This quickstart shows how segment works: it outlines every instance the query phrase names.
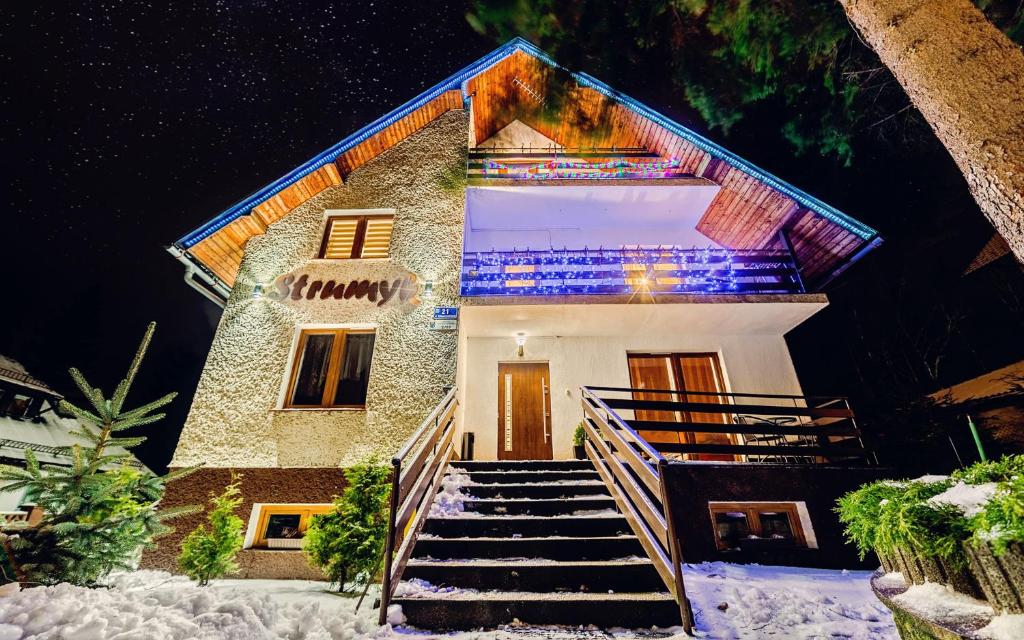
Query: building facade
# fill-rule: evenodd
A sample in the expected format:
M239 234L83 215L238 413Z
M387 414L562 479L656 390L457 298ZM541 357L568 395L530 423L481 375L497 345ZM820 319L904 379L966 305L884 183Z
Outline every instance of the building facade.
M343 486L342 468L371 457L388 460L451 388L456 387L460 450L476 459L569 459L584 386L631 389L634 397L658 398L657 390L802 396L783 335L828 304L821 288L880 241L873 230L592 78L564 70L529 43L517 39L464 69L242 201L176 242L169 250L186 265L186 282L225 308L171 466L205 465L194 477L169 487L168 504L199 502L227 481L229 468L242 471L248 523L243 575L273 577L309 575L297 550L306 524ZM682 436L650 432L645 436L712 445L743 442L728 432ZM173 540L146 559L151 566L173 568ZM697 461L734 460L734 455L686 454ZM732 422L734 415L701 420Z
M83 438L72 433L85 428L75 418L60 411L59 404L62 396L45 382L34 377L16 360L0 355L0 463L23 468L26 466L26 450L32 451L39 463L70 467L73 459L68 448L78 445L88 449L92 444ZM24 489L7 491L0 487L0 525L15 527L35 523L41 515L29 493ZM119 447L109 447L108 453L125 457L130 465L147 474L151 472L129 452Z

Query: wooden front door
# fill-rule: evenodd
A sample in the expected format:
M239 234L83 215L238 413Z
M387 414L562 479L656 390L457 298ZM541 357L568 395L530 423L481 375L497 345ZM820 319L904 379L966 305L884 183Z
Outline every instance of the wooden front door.
M548 363L499 363L498 378L498 459L525 460L552 460L550 393L550 378Z

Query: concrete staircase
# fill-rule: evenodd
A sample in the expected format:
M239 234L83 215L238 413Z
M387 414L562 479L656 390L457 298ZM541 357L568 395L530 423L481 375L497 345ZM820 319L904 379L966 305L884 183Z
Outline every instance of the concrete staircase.
M455 462L456 469L467 471L472 483L460 491L473 497L464 502L465 512L455 517L429 517L411 555L393 604L401 605L409 625L432 630L492 628L517 621L532 625L590 625L633 628L679 625L679 610L623 517L615 512L615 503L589 461Z

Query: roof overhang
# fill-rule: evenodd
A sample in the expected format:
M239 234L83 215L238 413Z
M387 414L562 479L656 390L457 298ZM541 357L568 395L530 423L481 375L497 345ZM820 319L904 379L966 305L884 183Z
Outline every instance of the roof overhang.
M222 293L233 285L246 239L259 234L308 198L343 182L346 176L381 152L397 144L449 110L474 105L474 138L482 141L517 119L561 145L572 124L544 122L530 106L529 82L536 82L552 69L571 79L577 100L571 105L575 113L586 109L588 104L603 100L612 110L616 127L607 127L614 145L616 136L652 150L664 158L677 158L689 174L723 186L696 229L719 245L734 248L780 248L780 231L787 234L811 288L820 287L881 242L875 230L736 155L708 139L584 73L567 71L528 41L518 37L462 69L230 207L176 241L169 250L201 273L211 289ZM507 113L486 109L489 96L507 97L522 94L522 105Z

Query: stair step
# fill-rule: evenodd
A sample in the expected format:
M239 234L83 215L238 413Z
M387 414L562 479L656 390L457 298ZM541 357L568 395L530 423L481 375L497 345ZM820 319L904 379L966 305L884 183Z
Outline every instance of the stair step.
M609 496L585 496L576 498L522 500L482 499L467 500L463 503L466 511L487 514L516 515L554 515L569 514L579 511L597 511L617 508L613 498Z
M525 559L521 560L501 559L486 561L433 561L413 560L407 566L403 575L404 581L416 578L424 580L433 585L485 590L541 592L560 592L655 591L664 591L664 585L649 559L629 559L598 561L559 562Z
M459 538L490 537L511 538L517 535L526 538L540 538L554 536L590 537L629 534L631 530L625 518L620 515L591 517L566 515L568 516L511 516L428 518L423 529L424 533L444 538Z
M600 477L596 471L592 470L538 470L508 471L504 470L492 471L467 471L472 482L480 484L517 484L588 481L600 481Z
M491 628L519 621L526 624L595 625L602 628L619 627L631 628L678 625L680 621L679 607L668 593L555 593L504 592L470 593L461 594L456 592L436 597L402 597L394 599L392 603L401 605L409 625L433 630Z
M598 560L607 560L632 556L644 556L645 552L635 536L574 537L566 536L537 538L479 537L443 538L420 535L412 553L413 558L453 559L494 558L540 558L565 561Z
M584 483L571 484L567 483L531 483L509 484L488 484L467 486L463 491L477 498L493 498L516 499L524 498L535 499L569 498L579 496L589 496L610 497L604 483L588 481Z
M513 471L536 470L579 470L594 471L593 464L588 460L525 460L521 461L509 460L493 460L489 461L453 461L450 466L465 469L469 471L491 471L504 470Z

